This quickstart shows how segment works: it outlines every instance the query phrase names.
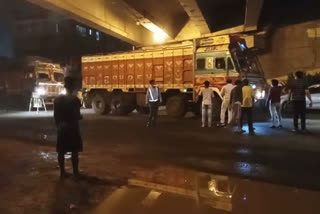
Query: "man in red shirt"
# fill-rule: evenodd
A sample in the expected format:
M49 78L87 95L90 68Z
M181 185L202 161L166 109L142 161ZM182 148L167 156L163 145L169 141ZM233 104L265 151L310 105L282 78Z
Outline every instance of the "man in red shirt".
M281 99L281 94L283 89L280 85L279 87L279 81L275 79L273 79L272 82L272 89L271 87L268 94L267 105L269 105L269 108L272 121L272 126L269 128L274 128L279 127L277 128L282 128L282 122L281 124L282 119L281 112L281 107L280 103Z

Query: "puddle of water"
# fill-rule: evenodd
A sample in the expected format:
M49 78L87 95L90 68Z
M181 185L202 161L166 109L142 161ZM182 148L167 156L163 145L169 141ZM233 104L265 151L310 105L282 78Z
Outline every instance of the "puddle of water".
M162 167L154 170L137 170L133 172L131 177L128 181L128 186L116 190L106 201L102 203L104 210L108 210L108 205L110 202L110 198L115 197L119 204L138 204L143 207L147 207L150 213L159 213L160 209L162 213L169 210L181 211L187 209L182 213L203 213L214 214L219 213L252 214L286 214L284 213L297 214L305 213L308 214L316 214L320 213L320 208L318 205L320 202L320 192L299 189L287 186L278 185L233 177L206 173L178 168L168 167ZM252 169L245 163L239 165L240 170L249 171ZM173 199L173 194L181 198L187 198L192 201L179 202L180 199ZM192 203L199 209L194 212L188 211L187 207L191 206ZM113 213L125 213L122 208L117 211L113 203ZM200 208L206 207L205 210ZM159 211L152 211L156 209Z
M55 152L44 152L43 151L39 152L39 154L40 158L46 161L53 161L57 162L57 153ZM68 160L66 159L71 159L71 152L69 152L65 154L65 159Z
M39 154L40 158L46 161L57 161L57 153L55 152L39 152Z

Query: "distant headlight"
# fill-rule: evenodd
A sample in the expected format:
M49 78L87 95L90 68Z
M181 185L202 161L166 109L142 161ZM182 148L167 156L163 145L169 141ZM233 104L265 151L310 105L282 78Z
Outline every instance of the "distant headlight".
M66 93L66 89L64 87L60 92L61 95L65 95Z
M46 90L42 87L38 87L36 88L35 89L35 93L41 96L46 94Z
M255 93L255 98L258 99L264 99L265 95L265 90L257 90Z

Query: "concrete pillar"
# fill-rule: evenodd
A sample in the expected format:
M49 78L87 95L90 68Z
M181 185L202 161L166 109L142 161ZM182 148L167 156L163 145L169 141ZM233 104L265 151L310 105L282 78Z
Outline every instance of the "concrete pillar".
M244 26L244 30L245 32L249 31L253 31L257 30L257 26L260 16L260 15L264 0L247 0L246 8L245 21Z
M300 69L310 72L320 72L320 20L313 21L276 28L274 32L269 39L271 39L271 46L267 50L267 52L259 56L260 61L267 78L284 77L290 73Z

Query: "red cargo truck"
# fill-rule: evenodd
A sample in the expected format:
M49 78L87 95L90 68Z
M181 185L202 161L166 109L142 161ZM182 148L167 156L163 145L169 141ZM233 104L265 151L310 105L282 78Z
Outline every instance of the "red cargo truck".
M183 117L188 110L198 113L200 109L199 103L196 102L197 95L205 80L209 80L217 96L214 108L217 116L220 109L219 97L221 88L225 83L227 78L235 79L244 78L248 78L252 86L256 91L256 100L264 99L265 91L264 92L265 83L264 78L256 57L252 51L248 49L244 40L237 36L232 36L226 35L222 36L210 37L157 46L145 47L129 52L115 53L103 55L82 56L82 74L84 103L88 106L91 104L95 112L101 114L105 114L111 112L114 114L127 114L136 109L143 112L145 109L145 98L146 90L149 86L149 80L155 79L158 85L162 89L163 101L168 115L175 117Z

